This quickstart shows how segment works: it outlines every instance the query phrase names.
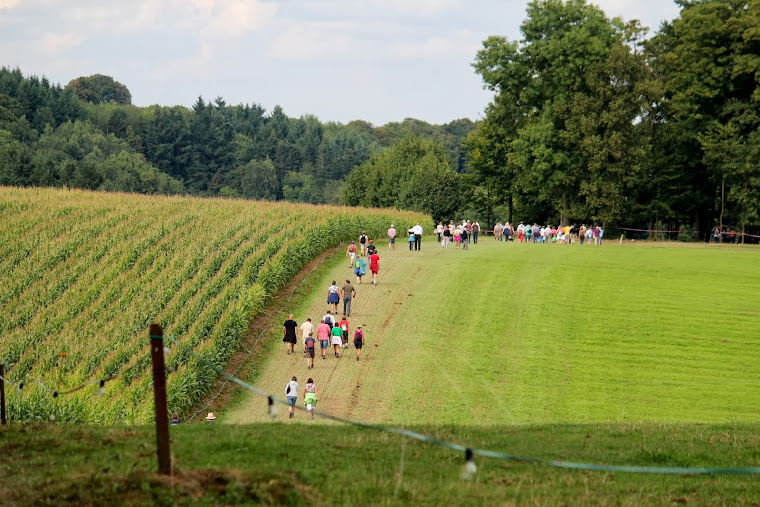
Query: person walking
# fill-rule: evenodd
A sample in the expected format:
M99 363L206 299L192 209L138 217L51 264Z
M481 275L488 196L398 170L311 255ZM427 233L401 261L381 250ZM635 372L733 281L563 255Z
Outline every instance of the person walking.
M477 244L480 231L480 226L477 220L474 220L472 224L472 232L473 244Z
M395 241L397 232L393 224L391 224L391 225L387 232L388 236L389 245L389 249L391 249L395 250Z
M302 336L302 340L305 341L308 337L313 335L314 327L312 323L310 318L306 318L308 319L300 326Z
M332 285L328 288L327 299L327 303L333 313L337 313L338 305L340 301L339 292L340 290L336 284L336 280L332 280Z
M346 279L345 283L341 289L341 294L343 302L343 315L350 316L352 300L356 295L356 291L355 289L348 279Z
M335 325L331 331L331 343L333 347L335 358L339 358L339 350L342 345L342 340L343 332L339 325Z
M441 241L442 248L447 249L451 238L451 232L448 227L444 227L442 231L442 243Z
M365 340L363 332L361 326L357 326L354 336L354 344L356 351L356 360L359 361L362 348Z
M342 347L347 349L348 345L349 327L350 325L346 315L343 315L343 319L339 322L339 326L342 332Z
M326 351L328 347L329 338L331 333L331 326L326 323L323 318L321 322L317 328L317 337L319 341L321 354L323 360L326 359Z
M346 256L350 258L350 267L352 267L356 256L356 245L354 241L352 241L348 246L346 254Z
M285 393L288 405L289 413L289 418L294 418L294 411L297 399L299 386L296 376L293 376L291 380L286 385Z
M409 251L413 251L413 246L415 242L415 237L413 229L409 229L408 232L408 237Z
M424 232L422 227L418 221L417 223L413 228L414 235L415 241L415 251L420 251L421 249L421 239Z
M441 243L443 238L443 233L444 227L442 223L440 221L436 227L437 240L440 244Z
M304 355L307 360L307 369L313 369L314 365L315 352L316 346L316 341L313 335L313 332L310 332L306 339L304 341Z
M470 241L470 230L469 232L467 228L463 228L461 232L461 237L462 249L464 250L468 250L468 248Z
M360 255L364 257L365 253L366 247L368 243L368 238L366 234L366 231L362 231L362 232L359 238L360 250Z
M354 271L357 279L357 283L360 284L362 283L362 277L366 274L367 264L363 258L360 257L355 260L354 266Z
M369 256L370 264L370 270L372 273L372 284L377 284L377 276L379 269L379 260L380 260L379 256L375 251Z
M309 418L313 420L314 418L314 411L319 400L318 391L314 382L312 378L308 378L307 382L304 388L304 404L307 410Z
M283 325L283 341L286 345L286 351L288 355L294 352L294 347L297 342L296 330L298 327L293 314L290 314L288 320L285 321Z
M367 248L367 256L369 256L373 254L377 249L373 242L374 241L370 239Z

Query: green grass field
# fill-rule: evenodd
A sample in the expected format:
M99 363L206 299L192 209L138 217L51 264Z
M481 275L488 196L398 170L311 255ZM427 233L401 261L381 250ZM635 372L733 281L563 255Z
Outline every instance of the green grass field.
M454 424L501 425L621 421L702 422L758 421L760 406L760 366L756 360L757 327L760 322L760 272L756 268L759 251L754 247L609 243L602 246L502 244L485 237L468 251L441 250L434 241L427 241L420 253L409 252L403 244L394 252L381 245L379 285L359 285L351 323L363 325L368 342L362 362L354 362L352 348L340 359L317 360L316 369L308 371L301 356L286 356L279 324L267 339L271 351L250 381L279 396L290 376L313 376L322 394L320 409L339 416L392 424ZM351 272L341 257L307 286L311 293L293 310L299 323L307 317L317 320L326 312L326 290L333 278L342 282ZM232 410L220 410L224 422L246 423L265 419L259 398L243 398Z
M173 476L156 476L155 437L151 426L115 427L37 424L15 425L0 430L0 505L228 505L257 504L322 505L646 505L757 505L760 499L756 476L671 476L575 471L478 457L478 471L471 481L460 480L463 454L407 439L403 446L401 437L350 427L296 424L262 423L250 425L194 424L171 427ZM413 428L446 439L551 459L582 460L620 464L675 466L728 466L756 464L760 458L756 425L732 424L728 425L618 423L604 424L483 427L470 425L417 427Z
M363 326L368 342L358 363L351 347L338 359L329 356L308 371L301 355L286 355L281 339L281 317L263 337L261 352L240 371L245 380L279 397L291 375L314 378L321 392L320 410L343 418L402 427L468 446L541 459L617 465L685 467L754 467L760 465L759 417L760 369L756 360L760 297L757 247L625 243L600 246L499 244L486 237L468 251L442 250L428 237L420 253L409 252L403 242L392 252L380 241L381 269L377 285L361 284L350 321ZM174 471L170 479L155 476L155 436L150 426L93 427L61 424L12 424L0 430L0 504L86 505L185 504L378 504L461 505L528 504L660 505L668 503L713 504L757 504L760 500L756 476L669 476L577 471L478 457L479 470L472 482L459 479L463 453L381 432L321 420L307 421L301 411L290 421L283 406L275 422L267 421L265 400L238 387L209 406L219 416L215 424L185 424L171 428ZM291 307L299 323L307 317L317 320L327 311L326 292L331 280L353 279L341 249L298 285ZM187 368L199 367L188 357Z

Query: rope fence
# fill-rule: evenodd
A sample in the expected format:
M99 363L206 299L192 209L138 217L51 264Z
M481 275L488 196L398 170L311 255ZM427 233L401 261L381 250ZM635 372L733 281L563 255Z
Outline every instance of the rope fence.
M596 464L544 459L514 455L496 451L474 448L440 439L406 429L364 422L340 417L315 409L311 412L316 416L329 420L357 427L398 435L456 451L465 453L465 470L475 468L470 456L475 455L508 461L536 464L557 468L592 471L677 475L760 475L760 467L719 468L701 467L660 467ZM203 358L198 356L171 337L167 336L170 341L183 348L197 361L245 389L267 399L268 415L271 419L277 414L272 408L274 402L287 406L287 400L279 398L228 373ZM304 407L296 406L299 411L306 411Z

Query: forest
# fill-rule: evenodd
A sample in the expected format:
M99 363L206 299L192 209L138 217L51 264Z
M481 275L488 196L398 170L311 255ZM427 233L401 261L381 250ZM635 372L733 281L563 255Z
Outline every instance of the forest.
M412 209L430 214L434 220L472 218L490 227L497 221L536 221L540 223L586 223L681 231L680 238L706 239L715 225L757 235L760 227L760 0L677 0L681 13L651 33L637 21L611 17L584 0L535 0L528 3L519 41L495 35L485 39L471 66L494 96L477 122L462 118L440 126L411 118L378 127L358 119L347 124L323 123L311 115L290 119L279 105L268 111L258 104L227 105L221 97L209 102L200 97L192 107L133 107L128 87L105 75L82 76L63 86L8 68L0 69L0 185L60 186L147 193L173 193Z
M323 123L313 116L291 118L277 105L269 113L259 104L228 105L221 96L209 102L200 97L192 107L134 106L127 86L105 75L78 77L63 87L36 76L24 76L20 70L3 67L0 71L0 185L29 186L61 186L112 191L230 197L316 203L338 203L345 176L375 153L383 150L408 136L422 136L445 148L448 165L460 172L464 170L464 155L461 148L464 137L475 128L469 119L456 120L440 126L413 119L377 127L358 119L347 124Z

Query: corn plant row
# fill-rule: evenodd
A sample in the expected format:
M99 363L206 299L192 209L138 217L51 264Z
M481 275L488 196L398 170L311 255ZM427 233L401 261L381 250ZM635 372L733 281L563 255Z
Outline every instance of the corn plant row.
M16 237L26 238L17 248L28 251L32 234L44 230L49 255L38 255L14 269L15 281L0 271L0 284L13 288L6 302L13 311L0 323L6 331L0 350L12 381L29 381L36 377L59 388L117 375L102 399L95 396L98 386L94 384L72 395L54 398L33 383L8 399L12 419L41 420L53 415L57 421L88 422L144 422L152 419L151 380L146 327L151 320L157 321L188 350L223 368L246 335L250 322L274 293L283 287L304 265L326 249L356 236L363 229L379 237L392 221L400 225L424 219L420 214L321 206L184 198L163 198L75 191L0 189L0 202L13 202L0 208L0 213L26 214L26 220L14 220ZM168 377L170 408L185 413L207 395L217 376L193 360L190 355L175 346L167 360L175 372ZM9 256L25 260L27 254L10 249ZM67 218L82 221L64 225Z

